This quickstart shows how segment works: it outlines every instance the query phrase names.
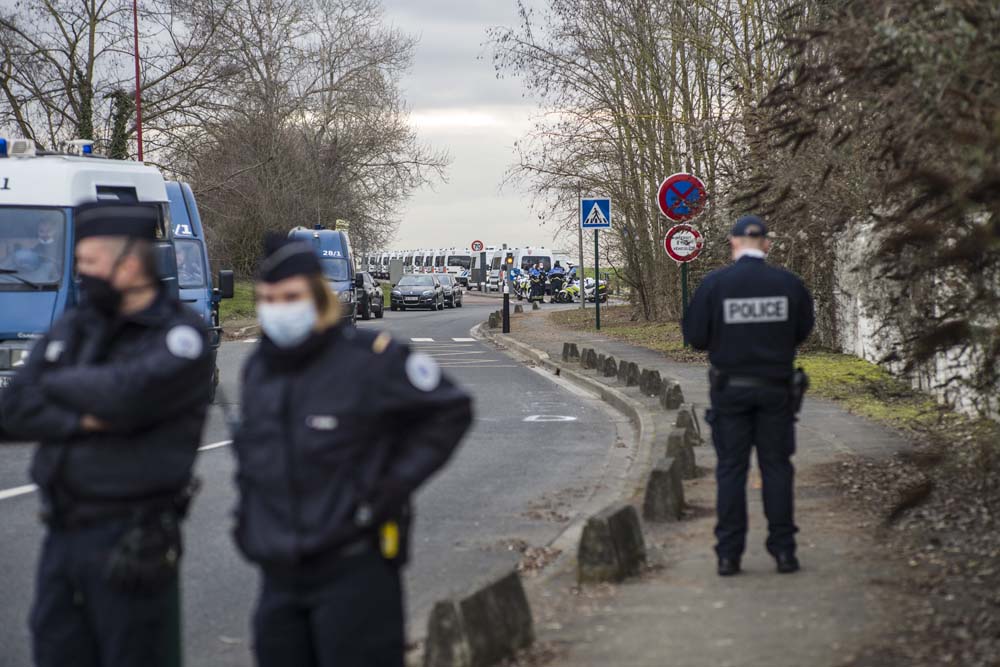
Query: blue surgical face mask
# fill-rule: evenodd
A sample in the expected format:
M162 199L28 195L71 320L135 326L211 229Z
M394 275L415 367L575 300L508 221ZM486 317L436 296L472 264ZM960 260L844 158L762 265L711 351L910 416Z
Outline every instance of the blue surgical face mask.
M277 346L281 348L291 348L306 340L314 329L318 318L318 314L314 303L309 298L297 301L285 303L261 303L257 305L257 312L259 321L264 334Z

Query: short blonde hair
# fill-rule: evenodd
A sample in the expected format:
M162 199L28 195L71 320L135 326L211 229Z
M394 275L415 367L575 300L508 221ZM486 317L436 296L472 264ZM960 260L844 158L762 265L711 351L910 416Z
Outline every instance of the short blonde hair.
M318 314L316 326L316 331L324 331L336 325L341 320L343 307L338 298L331 289L328 282L322 274L314 274L307 277Z

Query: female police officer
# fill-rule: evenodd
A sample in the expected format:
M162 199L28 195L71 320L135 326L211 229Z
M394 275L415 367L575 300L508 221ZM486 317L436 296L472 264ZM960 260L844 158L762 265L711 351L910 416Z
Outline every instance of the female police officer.
M362 331L339 323L339 303L326 284L316 252L308 244L271 240L256 283L257 310L264 336L244 370L241 426L234 438L240 495L235 535L240 550L262 569L262 587L254 619L255 651L259 666L402 667L404 644L403 606L399 569L405 559L409 495L447 461L471 422L470 398L447 379L432 359L393 342L387 334Z

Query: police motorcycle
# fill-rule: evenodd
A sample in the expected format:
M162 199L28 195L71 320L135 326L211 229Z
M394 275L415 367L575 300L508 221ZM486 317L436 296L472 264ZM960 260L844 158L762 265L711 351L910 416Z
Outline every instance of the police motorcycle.
M522 300L530 295L531 283L530 278L526 273L522 273L515 277L513 283L514 294L518 300Z
M601 303L605 303L608 299L607 284L604 280L599 281L599 284L595 284L594 278L585 278L584 290L585 298L592 303L596 300L598 293Z

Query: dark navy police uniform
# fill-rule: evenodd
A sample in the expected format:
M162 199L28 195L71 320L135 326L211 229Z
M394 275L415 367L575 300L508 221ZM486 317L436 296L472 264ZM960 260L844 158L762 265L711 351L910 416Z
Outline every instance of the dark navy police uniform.
M19 438L39 441L30 473L40 489L47 532L42 551L31 618L35 664L41 667L154 667L165 663L176 626L180 501L189 485L207 408L213 367L204 326L196 315L161 289L152 305L138 313L114 317L84 305L66 313L34 347L27 362L3 394L2 412L6 427ZM128 551L154 558L148 576L122 577L110 565L122 550L123 540L129 540ZM80 429L81 415L91 415L110 424L107 431L85 432ZM136 532L137 524L146 520L169 525L169 531Z
M795 408L791 389L796 348L808 337L814 324L813 299L801 280L793 273L767 265L761 253L749 253L728 267L709 274L701 283L692 300L684 324L685 337L695 349L708 350L711 367L711 407L706 414L717 453L717 553L720 559L734 560L737 571L744 548L747 529L746 486L751 450L755 446L762 477L764 509L768 520L767 550L775 557L794 557L796 528L793 513L793 469ZM748 216L755 223L767 231L758 217ZM739 222L732 235L741 235L739 227Z
M292 347L279 347L264 336L244 370L241 424L234 438L240 496L235 537L240 551L262 569L261 591L253 621L257 664L263 667L402 667L404 655L404 613L400 569L405 561L410 495L448 460L473 420L470 397L444 376L433 360L391 340L390 336L340 324L317 333Z

